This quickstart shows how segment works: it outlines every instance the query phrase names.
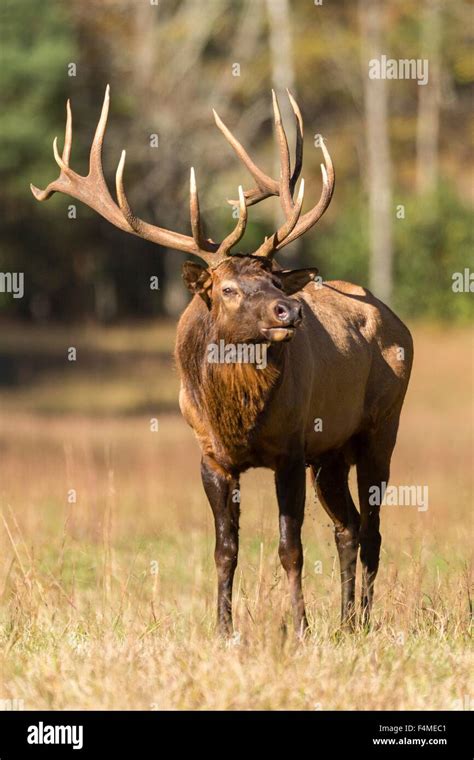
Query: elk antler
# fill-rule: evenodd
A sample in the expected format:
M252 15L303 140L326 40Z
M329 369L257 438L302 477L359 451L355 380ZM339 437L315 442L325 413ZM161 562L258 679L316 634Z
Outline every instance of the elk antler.
M302 167L303 145L303 123L301 113L291 93L286 90L295 116L297 135L295 164L290 177L290 160L287 140L281 117L277 97L272 90L274 118L280 157L280 178L278 182L267 175L254 163L246 151L214 111L215 122L238 156L255 179L256 187L244 193L246 205L251 206L271 196L279 196L286 219L284 223L274 235L264 241L254 255L271 257L285 246L302 235L318 221L328 207L334 191L335 175L331 158L322 138L321 145L325 164L321 164L323 187L319 201L311 210L300 216L304 190L304 182L302 178L296 203L293 199L294 190ZM236 201L228 201L234 206Z
M160 245L199 256L209 265L216 265L225 258L244 233L247 219L247 211L242 189L239 187L239 218L235 230L227 236L220 245L204 237L201 227L199 205L194 170L191 170L190 187L190 210L192 237L150 224L140 219L133 214L124 190L123 180L126 152L122 152L116 173L116 189L118 204L113 200L104 177L101 157L103 140L107 122L110 99L110 88L107 84L102 110L90 151L89 170L87 176L80 176L69 167L72 139L72 115L69 99L67 103L67 115L63 153L59 155L56 137L53 143L54 157L61 170L58 178L52 182L43 190L30 185L33 194L38 201L48 200L55 192L61 192L83 202L120 229Z
M192 168L190 178L190 216L192 237L147 223L134 215L125 193L123 180L126 152L122 152L116 172L116 185L117 203L113 200L103 174L101 155L110 102L110 89L107 84L102 110L90 151L89 171L86 177L78 174L69 167L72 139L72 115L69 99L67 103L67 115L63 153L59 155L56 137L53 143L54 157L61 170L58 178L42 190L30 185L33 194L38 201L48 200L56 192L62 192L86 204L120 229L160 245L199 256L209 265L214 266L223 261L244 234L247 221L247 207L273 195L279 196L285 216L285 223L257 249L254 255L271 258L274 253L303 234L318 221L330 203L334 188L334 171L331 158L322 140L321 144L325 165L321 164L323 179L323 190L319 201L313 209L301 216L305 182L302 178L296 201L292 199L302 165L303 137L303 122L298 106L288 90L288 95L295 115L297 132L295 165L290 177L290 160L287 140L276 96L273 91L273 106L276 130L280 154L280 177L279 183L261 171L214 111L216 123L256 181L257 187L245 192L239 187L239 217L235 229L219 244L205 237L202 230L195 174ZM238 204L234 201L229 201L233 206Z

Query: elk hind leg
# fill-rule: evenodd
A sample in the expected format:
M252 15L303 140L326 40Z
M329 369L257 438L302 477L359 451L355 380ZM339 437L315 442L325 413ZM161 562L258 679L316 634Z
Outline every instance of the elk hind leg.
M361 524L359 537L360 543L360 557L362 568L361 612L361 622L364 627L368 627L373 603L374 585L378 570L381 544L380 521L380 508L384 492L389 480L391 458L396 439L398 427L398 416L390 421L386 422L383 430L362 436L358 442L357 465L357 474Z
M355 626L355 590L357 558L359 543L359 525L360 519L349 489L348 476L350 467L341 451L329 453L324 459L319 469L312 465L311 469L313 480L319 500L334 524L336 546L339 558L341 581L341 628L346 631L353 631Z

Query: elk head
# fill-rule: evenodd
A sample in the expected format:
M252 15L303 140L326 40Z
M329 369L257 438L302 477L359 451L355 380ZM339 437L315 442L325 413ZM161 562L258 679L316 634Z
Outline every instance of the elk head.
M183 267L183 279L189 290L203 299L212 313L213 321L219 337L232 342L252 342L263 341L278 342L290 340L293 336L296 328L302 321L302 307L298 300L290 297L317 275L318 270L314 268L291 270L276 270L269 259L248 255L235 254L223 260L216 268L207 268L187 261Z
M72 113L68 100L64 148L60 157L56 137L53 143L54 157L60 168L59 177L42 190L30 185L33 194L38 201L48 200L55 192L61 192L83 202L120 229L165 247L193 254L205 261L205 267L190 262L184 263L183 278L189 290L202 298L212 312L223 338L227 333L234 340L267 340L277 342L290 339L302 318L300 302L290 297L317 275L317 269L283 270L272 260L275 254L315 225L329 205L333 193L335 178L331 159L323 140L321 144L325 163L321 165L323 187L319 202L310 210L301 216L305 181L301 179L296 199L294 194L302 166L303 142L303 124L300 111L292 95L288 94L295 117L297 134L295 164L291 172L288 144L276 96L273 91L273 110L280 157L280 176L278 182L258 168L243 147L214 111L216 124L255 180L256 187L245 192L239 186L239 200L228 202L240 209L236 226L220 244L205 237L202 230L198 196L194 168L190 175L190 207L191 237L147 223L133 214L125 193L123 179L126 154L123 150L116 172L116 187L117 203L113 200L103 175L101 155L110 101L110 91L107 85L101 114L91 147L88 175L82 177L69 167L72 139ZM285 220L278 230L264 241L252 254L232 254L231 250L241 239L246 229L247 208L271 196L279 196Z

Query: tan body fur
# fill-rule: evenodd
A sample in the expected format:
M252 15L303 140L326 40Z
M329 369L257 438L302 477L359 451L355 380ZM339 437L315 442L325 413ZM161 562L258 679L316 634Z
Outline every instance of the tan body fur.
M176 356L181 372L180 407L184 417L194 430L202 450L228 471L264 466L275 470L281 458L298 450L304 450L306 464L315 464L322 453L345 446L355 434L377 428L385 418L400 410L409 377L413 351L410 333L397 317L367 290L344 282L334 281L322 285L310 282L298 296L305 305L303 322L290 344L269 348L275 354L266 369L258 369L253 365L221 365L201 377L201 391L198 402L180 359L180 353L195 349L195 332L202 336L208 312L202 300L196 295L182 316L179 324ZM322 430L315 431L315 420L322 420ZM236 404L242 406L236 422Z

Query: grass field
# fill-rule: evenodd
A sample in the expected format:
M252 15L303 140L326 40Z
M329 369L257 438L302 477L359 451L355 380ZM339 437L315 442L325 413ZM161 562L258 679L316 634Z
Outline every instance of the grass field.
M0 526L0 700L19 700L25 709L458 709L472 706L470 628L470 545L472 541L473 368L472 331L423 326L413 329L416 351L414 372L406 403L392 469L392 483L428 485L429 509L388 506L382 508L382 554L371 633L338 636L339 576L332 533L326 516L309 489L304 530L306 596L312 636L298 646L292 637L286 581L277 556L277 510L271 473L257 470L243 477L240 559L235 582L235 640L226 646L214 636L215 585L212 518L199 479L199 452L191 432L177 413L177 380L171 361L173 326L116 328L107 330L23 329L13 325L3 328L0 340L0 429L2 522ZM67 347L77 346L77 362L66 362ZM158 431L150 430L150 418L158 418Z

